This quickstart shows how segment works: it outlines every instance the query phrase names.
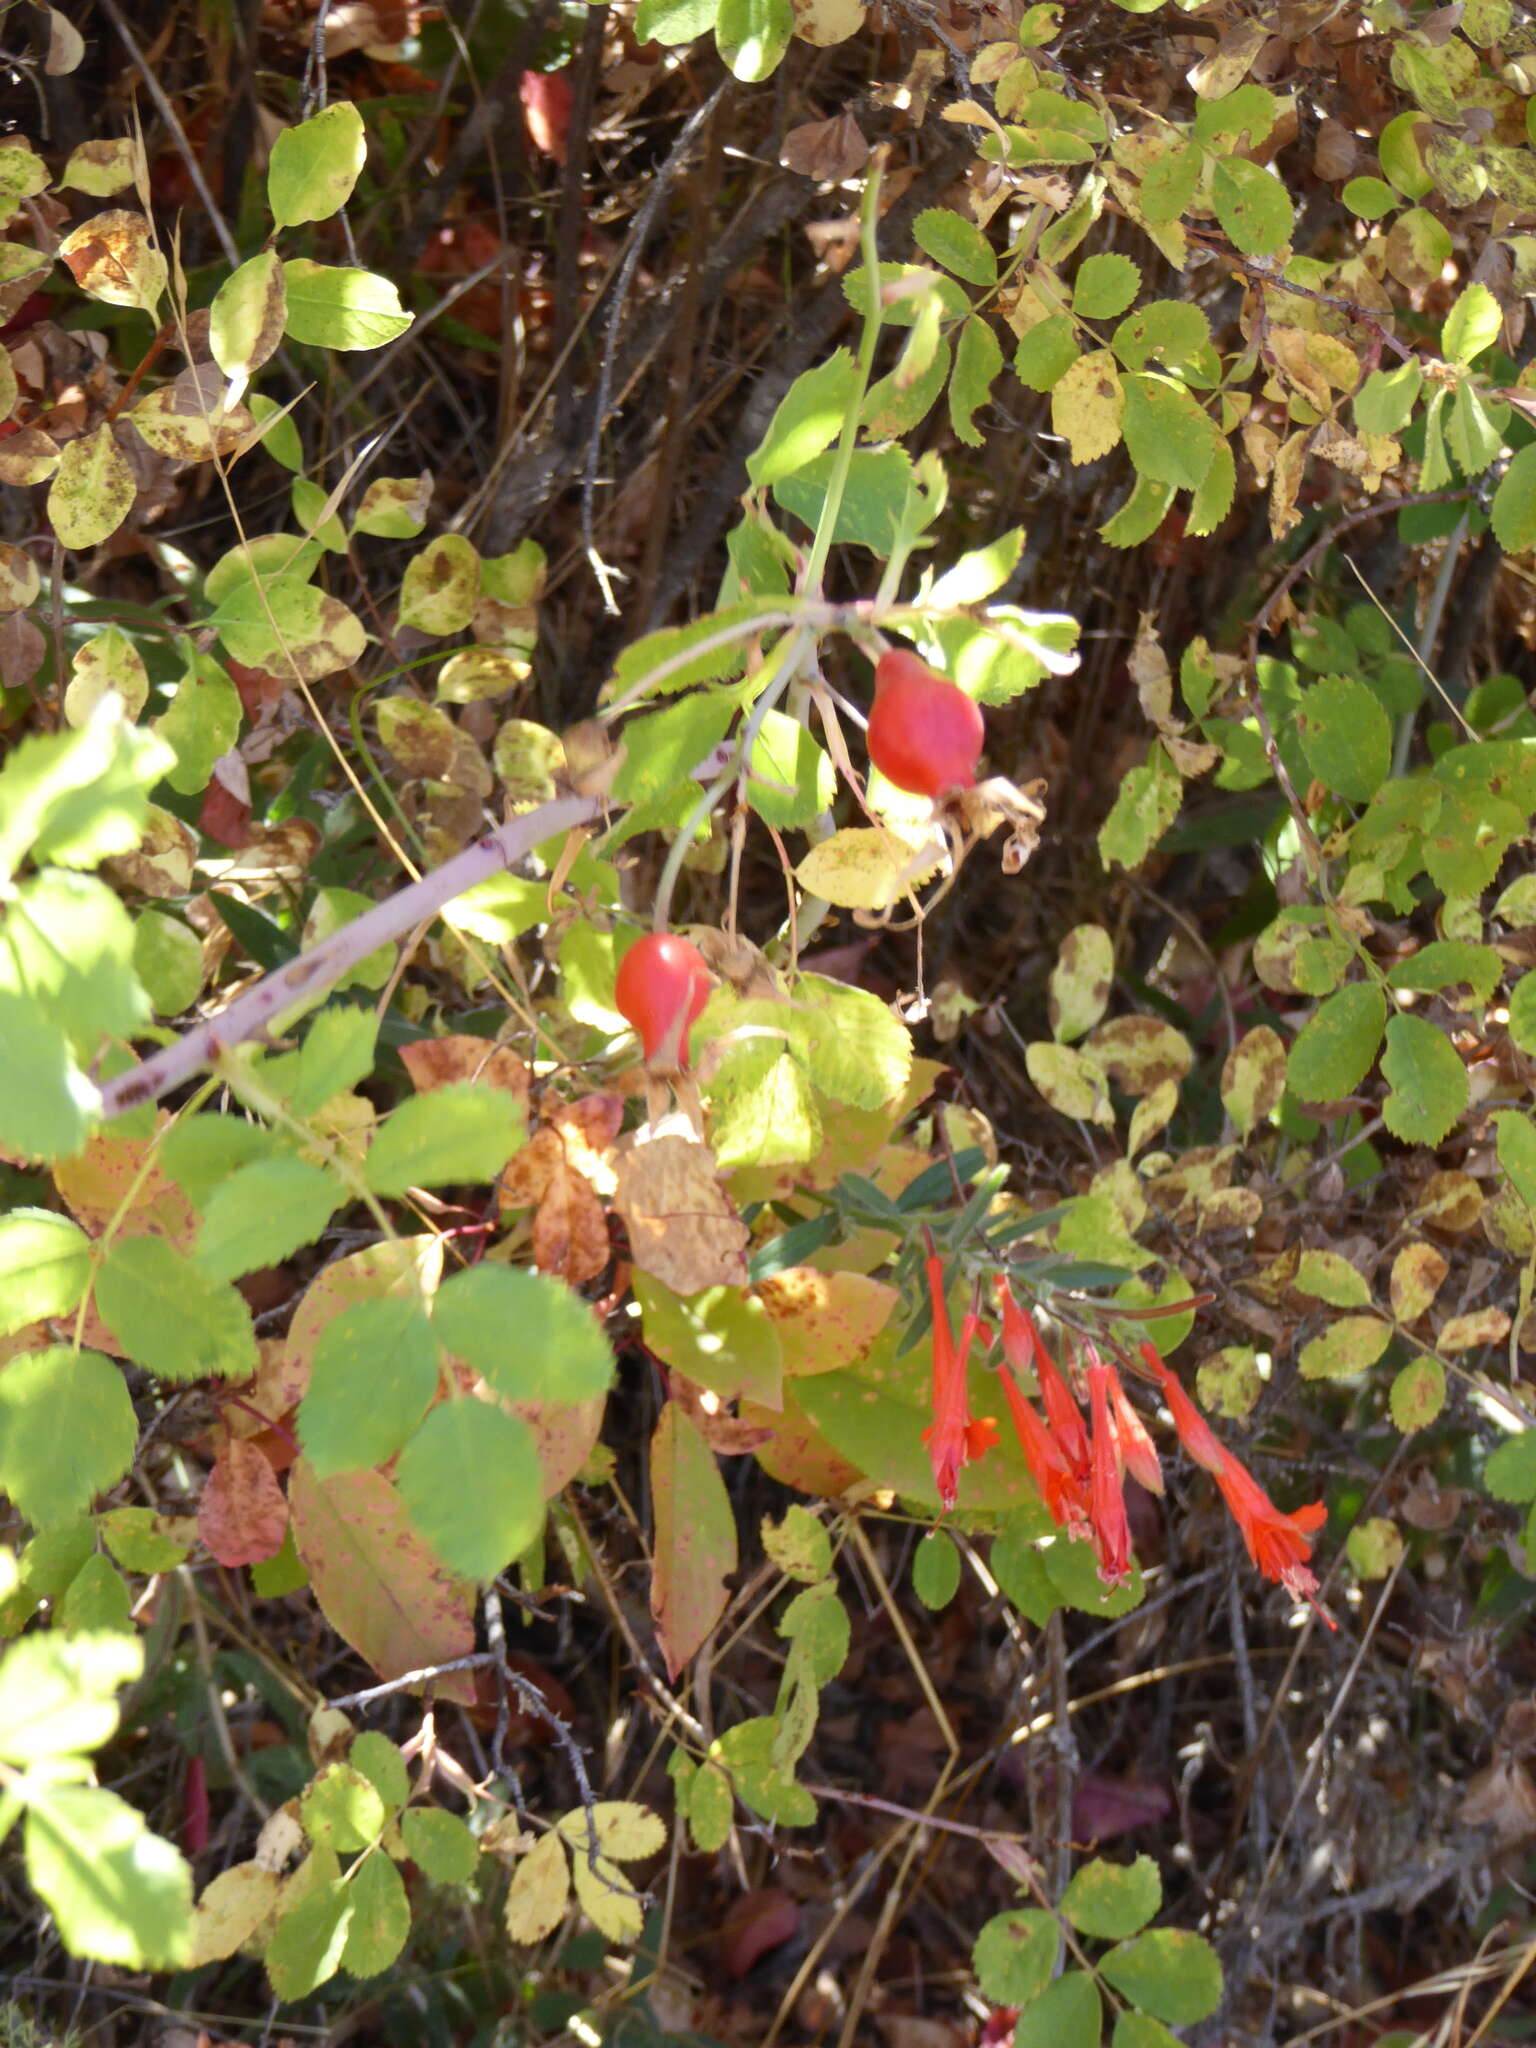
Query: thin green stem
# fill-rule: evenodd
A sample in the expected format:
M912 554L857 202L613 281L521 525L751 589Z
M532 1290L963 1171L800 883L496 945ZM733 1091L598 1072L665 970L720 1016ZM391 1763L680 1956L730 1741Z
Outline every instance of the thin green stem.
M862 409L873 368L882 319L878 242L878 203L881 180L877 158L865 188L861 212L861 249L867 298L864 329L859 350L855 387L843 424L817 528L799 586L803 593L819 593L848 481L857 440Z

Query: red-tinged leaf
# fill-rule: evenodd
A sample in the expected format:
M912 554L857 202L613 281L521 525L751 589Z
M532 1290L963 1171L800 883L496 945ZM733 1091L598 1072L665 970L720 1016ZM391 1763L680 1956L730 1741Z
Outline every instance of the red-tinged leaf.
M256 836L251 824L251 807L248 776L243 760L226 756L214 766L198 817L198 828L205 835L231 851L240 851L253 844Z
M520 93L528 135L535 149L563 165L567 156L567 142L574 92L565 71L549 74L529 71L522 74Z
M1135 1778L1118 1779L1090 1771L1081 1777L1074 1789L1072 1826L1074 1837L1084 1842L1104 1842L1116 1836L1163 1819L1173 1811L1172 1795L1166 1785L1157 1781Z
M473 1586L452 1576L415 1532L393 1485L376 1472L350 1472L320 1481L303 1458L292 1470L290 1501L296 1545L321 1608L333 1628L386 1679L470 1654L474 1650ZM456 1672L437 1680L438 1694L468 1705L473 1699L472 1674Z
M762 1956L794 1939L800 1929L801 1909L793 1897L782 1889L771 1887L751 1890L734 1902L728 1912L718 1938L719 1959L728 1976L741 1980Z
M655 1515L655 1548L650 1606L671 1679L675 1679L711 1632L727 1604L725 1578L737 1565L737 1538L733 1512L715 1456L679 1402L667 1401L651 1447L651 1476Z
M251 1439L234 1439L221 1448L201 1497L197 1518L200 1538L217 1561L228 1568L263 1562L281 1550L289 1519L289 1507L269 1461Z

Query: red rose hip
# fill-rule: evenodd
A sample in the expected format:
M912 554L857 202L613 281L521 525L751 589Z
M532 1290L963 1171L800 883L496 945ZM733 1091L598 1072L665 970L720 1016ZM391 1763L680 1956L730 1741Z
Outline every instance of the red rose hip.
M907 650L893 648L881 657L875 674L875 699L868 723L867 744L871 761L897 789L934 798L949 787L974 787L976 765L985 742L984 720L979 706L962 689Z
M688 1032L706 1003L712 985L702 955L690 941L673 933L650 933L638 940L626 953L618 969L615 988L617 1008L639 1035L647 1061L664 1048L674 1053L679 1066L688 1066Z

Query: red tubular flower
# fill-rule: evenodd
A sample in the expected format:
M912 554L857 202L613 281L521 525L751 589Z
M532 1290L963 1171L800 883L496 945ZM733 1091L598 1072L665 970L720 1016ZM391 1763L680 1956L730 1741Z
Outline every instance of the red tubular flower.
M1086 1482L1090 1463L1088 1438L1078 1406L1066 1382L1038 1334L1031 1318L1018 1306L1004 1277L998 1276L997 1290L1003 1318L1003 1345L1006 1358L1015 1371L1035 1373L1050 1430L1080 1478Z
M1092 1424L1090 1488L1093 1539L1099 1562L1099 1577L1108 1585L1114 1586L1130 1578L1131 1541L1110 1407L1111 1370L1090 1346L1087 1376Z
M934 1253L925 1262L932 1314L933 1369L933 1421L922 1433L929 1450L935 1482L943 1508L948 1512L956 1503L959 1470L998 1441L997 1423L991 1418L971 1419L968 1406L967 1365L971 1343L980 1324L974 1312L965 1317L957 1350L944 1293L943 1261Z
M1142 1357L1160 1382L1180 1440L1193 1460L1220 1479L1228 1454L1183 1388L1179 1379L1163 1360L1153 1344L1145 1341L1140 1348Z
M1221 1469L1216 1474L1219 1487L1244 1539L1251 1561L1265 1576L1285 1586L1294 1598L1307 1600L1332 1630L1338 1625L1315 1598L1317 1579L1307 1564L1314 1536L1327 1520L1327 1507L1319 1500L1288 1514L1282 1512L1236 1457L1223 1448Z
M1120 1456L1127 1471L1148 1491L1160 1495L1165 1491L1162 1472L1157 1450L1141 1418L1127 1397L1118 1375L1111 1367L1109 1390L1111 1408Z
M1087 1490L1067 1453L1014 1381L1010 1367L1005 1363L999 1375L1027 1466L1053 1523L1074 1535L1089 1535L1091 1528Z

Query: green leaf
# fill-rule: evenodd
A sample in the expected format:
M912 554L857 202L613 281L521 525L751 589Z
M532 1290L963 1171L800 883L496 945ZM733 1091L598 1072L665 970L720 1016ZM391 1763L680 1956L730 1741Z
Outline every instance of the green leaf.
M635 19L635 35L639 42L654 40L665 45L683 44L708 33L714 26L720 0L641 0Z
M0 1338L9 1337L32 1322L68 1314L80 1303L90 1271L89 1240L73 1221L47 1210L22 1206L0 1217Z
M480 1849L475 1837L459 1817L438 1809L409 1808L401 1815L400 1828L405 1847L412 1860L436 1883L466 1884L472 1881L480 1865Z
M741 83L759 83L771 76L786 52L793 32L794 18L790 0L720 0L715 19L715 37L720 56L732 73Z
M377 1033L377 1019L371 1009L335 1002L318 1013L311 1022L298 1058L297 1076L287 1098L294 1116L307 1117L372 1073Z
M362 116L350 101L338 101L312 117L280 133L272 144L268 172L268 201L274 220L279 227L326 219L341 209L351 194L366 157L366 140Z
M1098 1965L1105 1980L1141 2009L1172 2026L1191 2025L1209 2016L1220 2004L1223 1990L1221 1966L1212 1946L1199 1935L1173 1929L1155 1929L1110 1951Z
M1372 176L1357 176L1348 180L1341 189L1340 197L1344 205L1359 218L1375 221L1401 204L1399 194L1383 180Z
M1122 778L1116 800L1098 836L1098 850L1106 869L1112 862L1130 869L1140 865L1175 822L1182 805L1183 781L1161 743L1154 742L1145 763L1128 771Z
M1497 300L1485 284L1474 282L1463 289L1441 327L1441 353L1447 362L1466 366L1497 341L1504 317Z
M1390 987L1431 992L1465 984L1478 1002L1487 1002L1502 975L1504 966L1496 947L1456 940L1432 940L1387 972Z
M1162 1883L1156 1863L1144 1853L1124 1867L1099 1858L1082 1865L1073 1875L1061 1900L1061 1910L1077 1931L1100 1939L1117 1940L1133 1935L1157 1914L1162 1904Z
M347 1757L348 1764L369 1781L387 1809L397 1809L405 1806L410 1796L411 1784L405 1761L396 1745L378 1731L367 1730L355 1739Z
M913 1556L912 1575L914 1592L925 1607L936 1613L948 1606L958 1589L961 1570L960 1554L949 1534L940 1528L927 1531L919 1543Z
M264 1159L240 1169L216 1188L207 1203L195 1253L196 1263L226 1281L280 1262L302 1246L313 1244L347 1196L340 1183L324 1170L293 1158Z
M829 1684L841 1671L851 1648L851 1625L847 1610L838 1595L835 1583L829 1579L806 1588L790 1602L778 1624L778 1633L804 1653L812 1678L818 1687Z
M1369 1306L1371 1298L1370 1284L1356 1266L1339 1254L1323 1250L1308 1249L1302 1251L1293 1282L1296 1292L1335 1307L1356 1308Z
M693 693L628 721L623 730L625 754L612 785L616 803L648 804L689 786L693 772L722 739L738 713L735 693L719 690Z
M143 1673L142 1643L114 1632L65 1635L53 1632L29 1635L11 1646L0 1661L0 1757L19 1767L98 1749L115 1733L120 1719L116 1693Z
M1078 341L1076 325L1069 314L1050 316L1029 329L1019 341L1014 360L1014 373L1025 386L1040 393L1050 392L1082 354Z
M1469 478L1479 475L1493 463L1503 445L1503 427L1492 418L1473 384L1465 379L1458 382L1453 398L1451 416L1446 432L1447 443L1458 465ZM1507 425L1507 410L1501 409Z
M336 1877L310 1884L286 1913L281 1914L263 1959L274 1992L279 1999L294 2001L305 1997L335 1974L344 1951L353 1908L351 1890Z
M1084 1970L1068 1970L1055 1980L1019 2016L1013 2030L1014 2048L1099 2048L1103 2019L1101 1995L1093 1976Z
M1470 1085L1465 1066L1445 1032L1425 1018L1398 1013L1388 1021L1382 1071L1390 1087L1382 1106L1386 1129L1405 1142L1430 1146L1438 1145L1453 1127L1470 1100Z
M453 635L468 629L481 593L481 560L475 548L461 534L440 534L407 563L400 590L399 623L436 636Z
M345 1307L326 1323L315 1346L309 1384L298 1411L298 1437L319 1477L379 1466L403 1447L438 1391L438 1350L432 1326L419 1303L410 1297L363 1300Z
M396 286L385 278L362 269L329 266L304 258L285 261L283 268L287 310L286 333L295 342L344 352L378 348L404 333L411 326L411 316L402 309Z
M9 747L0 770L0 878L9 878L28 854L39 865L50 862L69 868L91 868L106 858L135 851L143 836L148 808L147 791L175 762L170 748L149 733L122 722L117 705L104 700L81 730L53 735L35 735Z
M300 1810L305 1832L313 1844L346 1853L364 1850L377 1840L387 1821L384 1801L370 1779L349 1764L335 1763L327 1766L314 1778L301 1797Z
M893 549L906 509L914 471L911 457L900 447L888 447L876 450L857 449L850 465L847 485L832 537L838 545L858 544L887 557ZM776 502L814 531L825 501L834 458L830 452L772 487Z
M913 237L920 249L946 269L970 284L986 288L998 282L998 266L996 253L981 230L970 221L949 208L931 207L919 213L912 224Z
M414 1525L449 1569L469 1580L489 1581L530 1546L544 1522L542 1470L532 1434L525 1424L486 1402L463 1396L442 1403L431 1412L401 1453L396 1476L397 1489Z
M192 1881L189 1866L170 1843L149 1832L142 1815L110 1791L84 1785L50 1785L31 1792L25 1840L28 1879L55 1916L60 1937L71 1954L135 1968L166 1969L186 1963L192 1953Z
M1027 1908L1004 1912L985 1922L973 1947L972 1964L982 1995L997 2005L1026 2006L1042 1993L1051 1980L1060 1949L1061 1935L1055 1917L1047 1911Z
M209 310L209 347L215 361L226 377L240 382L269 358L281 343L286 320L286 301L282 263L275 250L268 248L239 266L218 289Z
M1239 251L1248 256L1273 255L1285 246L1292 231L1292 204L1285 185L1272 172L1243 158L1222 157L1212 165L1211 203L1224 232Z
M132 971L132 928L125 911L102 881L54 869L26 881L12 894L4 922L0 924L0 991L12 992L30 1006L39 1024L48 1024L80 1051L94 1052L103 1037L128 1037L146 1021L146 1006Z
M724 1056L711 1081L711 1143L721 1168L801 1164L814 1158L823 1143L823 1124L810 1080L800 1061L771 1041L740 1044Z
M1072 301L1074 313L1085 319L1113 318L1123 314L1132 303L1142 284L1141 268L1130 258L1118 252L1089 255L1080 264L1073 287Z
M1013 1530L1007 1530L993 1542L989 1564L1002 1591L1015 1608L1036 1628L1041 1628L1065 1603L1046 1567L1044 1555L1033 1538Z
M1392 1339L1391 1326L1373 1315L1343 1315L1334 1320L1323 1334L1302 1346L1298 1366L1303 1378L1311 1380L1349 1378L1368 1370L1383 1355Z
M1198 489L1210 468L1221 439L1218 427L1183 384L1167 377L1142 372L1127 374L1122 380L1125 401L1121 432L1137 473L1152 482L1192 490Z
M402 1195L414 1186L433 1187L459 1182L482 1183L495 1179L525 1137L522 1117L513 1098L505 1091L470 1083L457 1083L405 1101L380 1127L369 1150L364 1169L367 1186L380 1195Z
M774 1524L766 1516L759 1527L765 1552L777 1569L789 1577L806 1584L812 1584L830 1575L833 1561L831 1540L826 1527L814 1510L796 1502L786 1509L782 1522Z
M1484 1468L1484 1484L1492 1499L1519 1504L1536 1500L1536 1429L1526 1429L1510 1437L1490 1455Z
M57 538L64 547L79 551L93 548L116 531L131 510L137 492L132 469L113 436L111 424L106 423L66 443L47 495L47 512Z
M1389 1397L1390 1412L1395 1426L1405 1434L1431 1425L1443 1410L1446 1394L1446 1371L1438 1359L1422 1355L1402 1368L1394 1378Z
M1117 2015L1112 2037L1112 2048L1182 2048L1182 2044L1157 2019L1128 2007Z
M793 1047L803 1060L815 1088L836 1101L874 1110L893 1100L906 1087L912 1064L911 1036L885 1004L871 992L812 974L800 975L788 1020Z
M0 989L0 1069L7 1085L0 1092L0 1141L24 1155L53 1160L80 1152L95 1125L101 1100L96 1086L80 1071L65 1040L46 1029L40 1031L38 1006Z
M1516 452L1495 491L1491 507L1491 521L1496 539L1505 553L1520 554L1536 547L1536 444L1530 444Z
M1536 1124L1522 1111L1506 1110L1493 1113L1492 1121L1495 1127L1498 1160L1511 1184L1529 1209L1536 1215Z
M165 1132L160 1149L160 1166L199 1209L205 1208L214 1189L238 1169L260 1159L270 1158L282 1149L282 1140L267 1128L230 1115L208 1113L182 1117Z
M148 1371L169 1380L194 1380L211 1374L238 1380L255 1373L258 1355L249 1306L233 1286L196 1265L160 1236L116 1238L98 1273L95 1296L98 1313L115 1336L123 1354Z
M963 323L956 348L949 390L950 421L957 438L969 446L980 447L984 437L974 424L974 415L990 399L992 386L1004 363L1002 348L989 321L973 315Z
M717 1286L684 1297L642 1274L635 1274L634 1284L648 1347L666 1365L726 1400L749 1399L763 1407L782 1408L783 1361L781 1341L762 1301L734 1286Z
M9 1360L0 1376L0 1489L9 1494L21 1514L40 1529L68 1521L124 1475L132 1460L137 1441L137 1421L121 1373L109 1359L94 1351L75 1352L60 1344Z
M1353 400L1356 422L1362 432L1394 436L1407 425L1412 416L1423 382L1422 366L1416 356L1395 368L1374 370L1366 379Z
M747 799L755 813L779 830L805 827L831 806L836 794L836 776L827 754L800 721L774 709L764 713L749 753Z
M1390 722L1378 698L1365 684L1351 677L1330 676L1303 692L1295 716L1296 731L1313 775L1335 794L1357 802L1369 801L1391 771L1392 734Z
M1174 501L1175 488L1172 484L1155 483L1138 474L1130 495L1099 530L1100 537L1111 547L1124 548L1138 546L1151 537L1162 523Z
M1359 982L1347 984L1329 997L1301 1030L1291 1050L1286 1071L1291 1097L1302 1103L1331 1103L1351 1093L1362 1081L1376 1059L1386 1018L1386 997L1373 983Z
M138 917L133 930L133 967L157 1016L175 1016L191 1007L203 983L204 969L202 942L190 927L173 916L148 908Z
M445 1281L434 1301L433 1326L438 1343L468 1365L504 1398L527 1403L585 1401L606 1392L613 1378L613 1358L601 1325L586 1302L563 1283L533 1269L483 1262Z
M378 1976L395 1962L403 1950L411 1929L411 1909L402 1878L394 1863L379 1850L363 1858L348 1874L352 1908L340 1965L354 1978L365 1979Z
M234 576L221 589L216 608L207 623L215 629L229 657L244 664L311 681L354 665L366 646L366 636L359 620L344 604L304 580L312 564L303 564L303 573Z

